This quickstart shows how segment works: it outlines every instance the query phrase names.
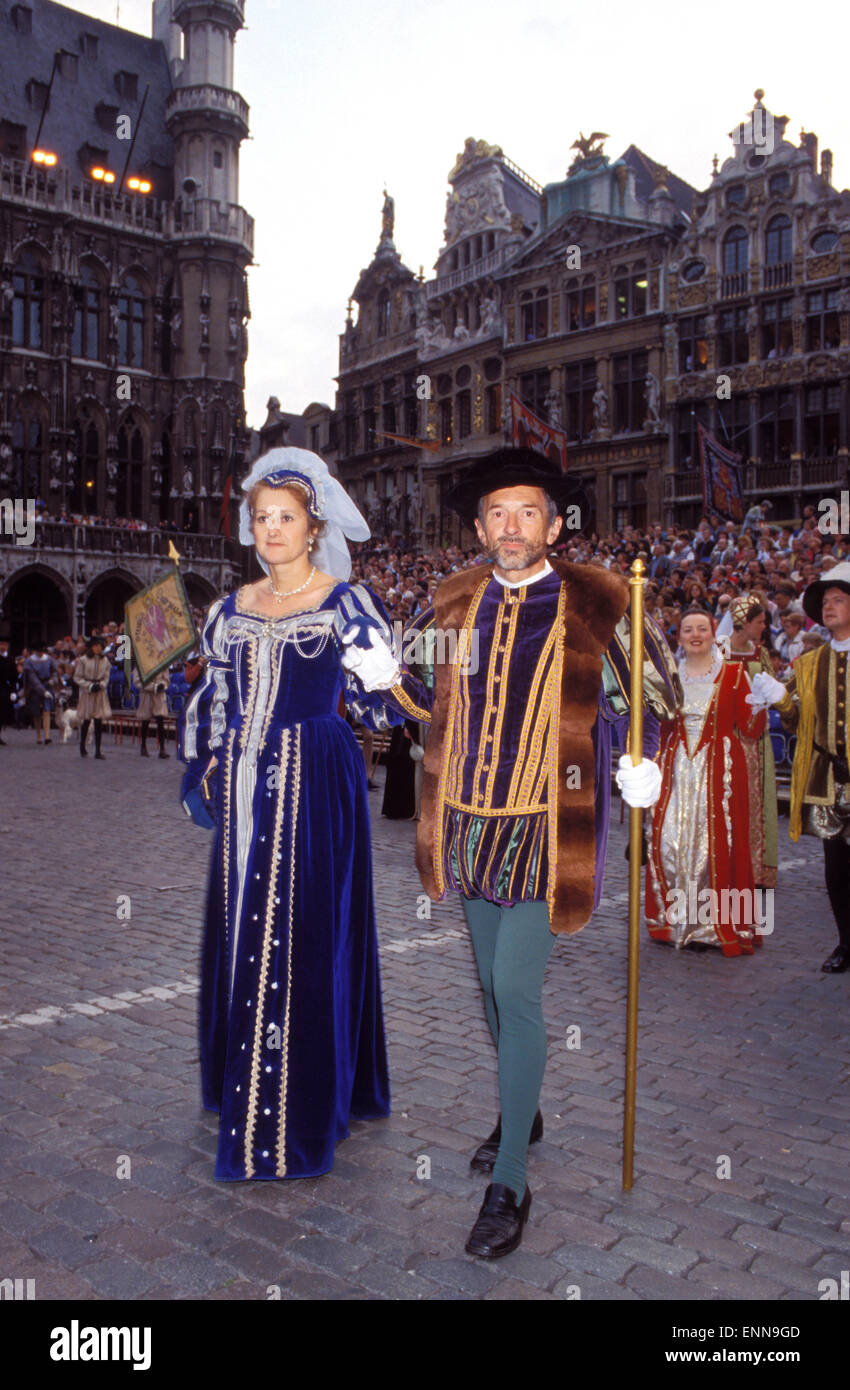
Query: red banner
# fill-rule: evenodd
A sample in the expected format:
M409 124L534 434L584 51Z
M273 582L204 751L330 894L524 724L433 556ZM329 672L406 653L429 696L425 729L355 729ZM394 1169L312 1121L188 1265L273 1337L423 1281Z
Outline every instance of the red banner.
M699 423L698 434L703 480L703 503L706 511L715 511L726 520L741 522L744 516L744 508L741 478L742 456L722 445Z
M553 427L542 420L523 404L512 391L510 395L512 418L512 438L515 445L532 449L560 465L562 471L567 472L567 463L566 432Z

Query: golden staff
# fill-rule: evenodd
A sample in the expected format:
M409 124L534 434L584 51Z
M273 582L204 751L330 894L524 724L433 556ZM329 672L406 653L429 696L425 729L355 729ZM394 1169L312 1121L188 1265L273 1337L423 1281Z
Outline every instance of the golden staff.
M629 906L626 1053L623 1138L622 1189L629 1192L633 1185L634 1141L638 1022L639 959L640 934L643 810L638 807L630 807ZM633 766L639 765L643 756L643 661L644 657L643 562L639 555L634 561L629 579L630 597L630 714L629 749Z

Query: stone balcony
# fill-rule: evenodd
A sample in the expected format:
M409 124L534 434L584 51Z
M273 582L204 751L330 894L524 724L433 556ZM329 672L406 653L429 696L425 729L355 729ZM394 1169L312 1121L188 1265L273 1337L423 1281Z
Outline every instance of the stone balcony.
M466 284L493 273L502 266L506 255L506 247L500 247L485 256L459 269L427 283L425 287L426 299L430 301L459 288Z
M238 129L241 138L247 138L249 131L249 107L242 96L231 89L209 84L175 87L166 101L166 123L170 131L172 122L176 117L189 113L199 113L223 116L231 121Z
M235 13L239 20L240 25L244 25L244 0L207 0L207 8L211 10L217 10L222 20L226 22ZM197 7L197 0L176 0L172 17L174 23L180 23L182 18L189 18L189 12Z
M109 186L94 180L73 179L69 169L63 168L48 170L33 166L24 160L11 159L0 156L0 202L19 205L34 210L41 210L107 225L120 230L156 234L164 233L169 205L151 196L124 191L119 195L111 191Z
M253 255L254 220L241 206L203 198L183 199L173 202L160 200L153 196L123 191L120 196L98 181L80 179L74 182L68 169L45 170L29 166L27 161L6 159L0 156L0 202L70 217L127 232L150 235L169 240L204 236L236 243Z
M169 541L173 543L183 559L191 562L208 561L220 564L229 559L225 536L155 529L139 530L115 526L91 525L44 521L36 524L33 551L55 550L72 551L94 555L129 556L168 560ZM0 531L0 544L14 543L14 537Z
M175 204L170 205L166 226L167 235L173 238L194 239L200 236L226 240L241 245L253 255L254 235L254 219L239 205L229 204L206 198L178 199Z
M810 458L745 464L743 472L743 491L746 496L795 493L808 490L815 486L832 487L847 487L848 467L847 458L841 455L827 458ZM687 469L666 474L665 493L668 500L681 501L693 501L702 498L702 474L700 469Z
M210 593L226 592L241 571L244 559L241 547L221 535L90 525L45 521L36 523L32 544L17 543L15 536L4 530L0 534L0 598L19 572L36 565L40 572L54 577L60 587L68 591L73 584L82 596L115 571L132 576L141 589L159 577L172 562L169 558L169 542L173 543L180 556L182 574L195 576L204 581Z

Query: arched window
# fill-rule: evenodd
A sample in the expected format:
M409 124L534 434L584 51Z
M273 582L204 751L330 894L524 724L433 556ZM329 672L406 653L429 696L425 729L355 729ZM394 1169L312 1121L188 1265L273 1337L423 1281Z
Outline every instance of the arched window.
M13 305L12 338L13 345L38 349L44 347L44 277L42 265L34 251L26 249L20 255L13 269Z
M138 280L129 274L124 277L124 281L119 297L118 359L121 364L139 367L143 367L144 341L145 300L144 292Z
M741 226L734 226L727 233L723 242L723 274L730 275L748 270L748 235L746 229Z
M41 482L46 449L46 433L41 409L34 397L22 401L15 411L12 420L12 470L16 496L26 499L38 499L42 494Z
M83 263L80 273L80 283L74 287L74 324L72 338L72 355L88 359L99 360L101 356L100 347L101 335L102 297L101 283L91 263Z
M377 337L382 338L388 336L390 328L390 295L388 289L384 289L379 292L377 303Z
M91 417L87 406L82 406L73 426L76 463L71 468L71 484L68 494L68 508L73 513L93 515L98 513L98 477L100 457L100 438L96 423Z
M792 261L792 232L790 218L784 214L780 214L771 219L767 227L765 242L765 259L767 265L776 265Z
M119 517L140 519L142 514L142 473L144 448L141 428L132 413L128 413L118 431L118 470L116 500L116 512Z
M184 431L183 435L184 447L188 449L193 449L197 448L197 420L196 422L197 410L193 407L188 407L184 413Z

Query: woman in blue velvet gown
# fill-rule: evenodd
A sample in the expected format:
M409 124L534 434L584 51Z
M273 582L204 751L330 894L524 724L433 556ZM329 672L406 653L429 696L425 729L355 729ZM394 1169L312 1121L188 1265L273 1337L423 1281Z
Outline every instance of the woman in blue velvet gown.
M387 1116L390 1104L373 899L369 812L363 754L340 712L340 700L370 728L385 729L403 721L341 666L340 655L355 626L376 625L392 640L385 612L370 592L337 576L351 572L342 531L354 540L369 537L365 522L320 459L307 451L285 448L263 455L246 481L240 539L256 545L259 561L270 576L214 602L203 629L204 676L188 702L182 720L183 804L199 823L215 826L203 946L200 1030L203 1104L221 1115L215 1177L226 1180L313 1177L332 1168L335 1144L349 1133L349 1119Z

